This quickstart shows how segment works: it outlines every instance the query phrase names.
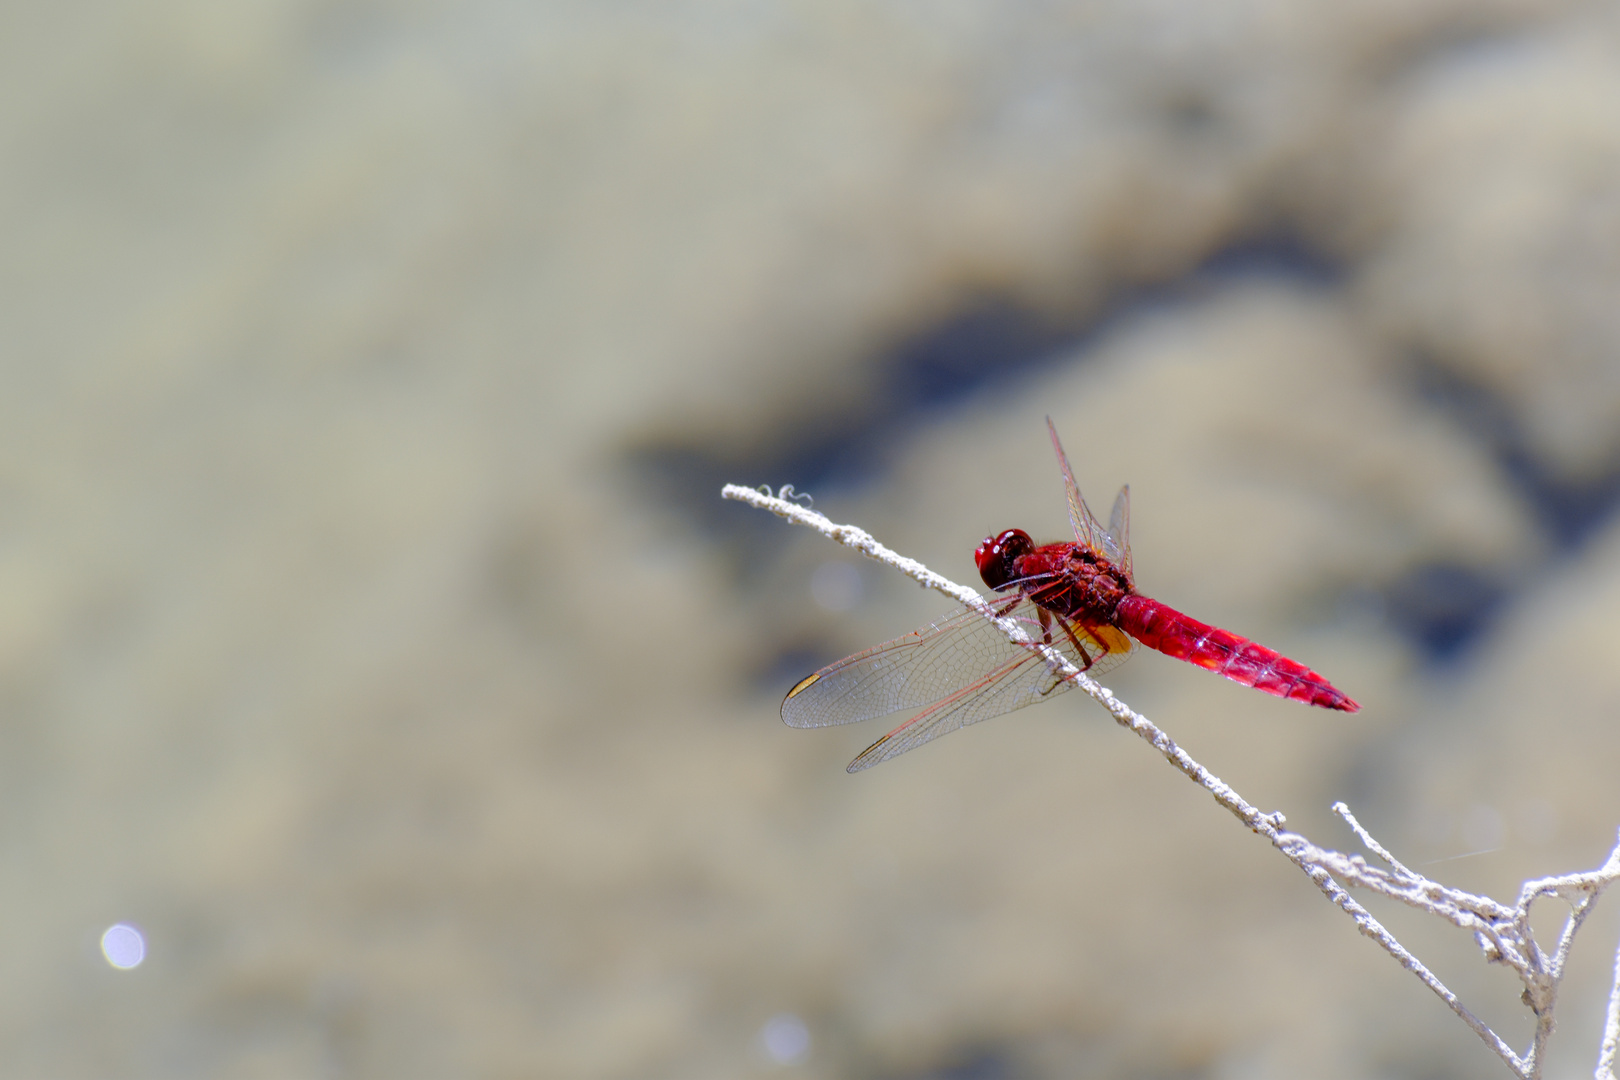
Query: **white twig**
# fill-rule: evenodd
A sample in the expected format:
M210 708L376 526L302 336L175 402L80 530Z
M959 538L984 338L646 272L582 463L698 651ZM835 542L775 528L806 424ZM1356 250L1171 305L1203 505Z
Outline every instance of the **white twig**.
M1620 1080L1616 1073L1617 1059L1620 1055L1620 948L1616 948L1615 973L1607 1008L1605 1030L1601 1045L1598 1066L1595 1072L1595 1080Z
M764 490L726 484L721 497L747 503L813 529L893 568L991 619L1016 642L1038 650L1054 673L1070 680L1108 710L1118 723L1151 744L1171 764L1200 785L1221 805L1300 868L1326 897L1352 918L1359 932L1375 941L1451 1008L1522 1080L1538 1080L1551 1031L1557 991L1573 939L1600 894L1620 877L1620 839L1604 865L1597 870L1526 882L1515 907L1435 883L1404 866L1365 830L1342 802L1333 807L1370 851L1390 868L1371 867L1364 858L1318 847L1301 835L1283 831L1284 815L1259 811L1179 747L1169 736L1046 645L1031 640L1013 619L998 619L982 596L889 549L858 527L833 523L822 514ZM1365 888L1430 913L1473 933L1488 962L1509 966L1524 985L1523 999L1537 1017L1530 1051L1521 1056L1459 1001L1458 997L1347 892L1346 886ZM1549 959L1533 938L1529 921L1532 902L1544 896L1557 896L1572 908L1554 954ZM1617 951L1615 977L1596 1074L1597 1080L1620 1080L1615 1071L1620 1049L1620 955Z

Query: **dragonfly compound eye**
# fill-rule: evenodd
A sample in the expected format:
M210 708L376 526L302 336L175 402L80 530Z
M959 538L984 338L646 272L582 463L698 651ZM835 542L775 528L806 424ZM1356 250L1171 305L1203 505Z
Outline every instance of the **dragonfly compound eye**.
M1021 530L1013 529L983 541L975 551L975 561L983 580L987 586L994 590L1000 589L1021 576L1015 568L1015 559L1034 550L1033 542L1028 534Z

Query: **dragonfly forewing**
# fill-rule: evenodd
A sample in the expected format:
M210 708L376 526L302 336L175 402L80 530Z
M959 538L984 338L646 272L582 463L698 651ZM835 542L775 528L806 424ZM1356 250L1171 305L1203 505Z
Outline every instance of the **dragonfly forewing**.
M1098 552L1114 562L1118 557L1118 546L1114 537L1105 530L1093 515L1080 492L1071 467L1052 422L1048 416L1047 426L1064 481L1070 519L1077 542L1087 549Z
M914 632L847 657L807 677L790 690L782 705L783 720L793 727L819 727L853 723L936 702L1006 662L1027 654L992 623L974 610L965 606ZM1009 615L1018 619L1032 637L1038 638L1041 631L1035 617L1021 618L1019 613L1034 606L1021 599Z
M906 709L931 706L874 744L851 765L851 772L866 768L958 728L1045 700L1072 685L1052 673L1040 652L1031 646L1014 644L990 619L965 607L916 632L871 648L825 668L795 685L782 704L782 717L792 727L818 727L856 722ZM1129 637L1111 627L1086 628L1070 624L1073 641L1060 622L1043 614L1026 596L1001 606L1035 642L1046 642L1078 667L1097 673L1123 660L1134 646Z

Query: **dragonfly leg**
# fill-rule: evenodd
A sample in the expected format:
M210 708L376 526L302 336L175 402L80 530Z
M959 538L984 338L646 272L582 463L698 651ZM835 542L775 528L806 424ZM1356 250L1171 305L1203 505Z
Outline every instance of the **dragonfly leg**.
M1082 672L1088 670L1095 663L1096 657L1091 656L1074 632L1068 621L1058 615L1057 620L1068 639L1084 662L1080 668Z
M1098 657L1093 657L1074 632L1069 622L1059 615L1047 612L1043 607L1040 611L1040 621L1045 629L1044 644L1051 645L1053 641L1050 629L1050 620L1055 619L1082 661L1079 670L1083 672L1090 669ZM1063 686L1067 680L1054 674L1052 684L1039 692L1043 698Z

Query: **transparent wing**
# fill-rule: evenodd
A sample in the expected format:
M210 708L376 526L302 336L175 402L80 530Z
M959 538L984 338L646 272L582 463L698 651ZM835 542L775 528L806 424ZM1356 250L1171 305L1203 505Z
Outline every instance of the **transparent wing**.
M1026 651L1014 645L994 624L965 606L914 632L847 657L803 679L788 692L781 709L784 722L793 727L819 727L852 723L939 701L1009 661L1026 655ZM1018 619L1033 639L1042 635L1036 606L1020 597L1007 616Z
M793 687L782 704L782 717L792 727L818 727L849 723L924 705L933 705L878 741L850 765L856 772L955 729L1038 702L1066 689L1069 684L1053 676L1036 650L1012 643L990 620L965 607L918 631L854 655L818 671ZM1025 597L1018 597L1006 613L1020 622L1033 641L1047 641L1076 665L1096 674L1126 659L1134 645L1129 637L1111 626L1083 627L1049 616Z
M1118 553L1118 558L1111 558L1115 565L1125 572L1127 576L1131 575L1131 556L1129 542L1130 493L1128 484L1123 486L1116 497L1110 516L1110 520L1107 532Z
M1102 528L1090 511L1079 490L1069 463L1051 419L1047 416L1047 425L1065 484L1070 519L1078 542L1090 550L1101 553L1117 566L1119 552L1112 536Z
M847 767L850 773L861 771L957 729L1051 698L1074 685L1052 673L1036 649L1018 646L1018 654L999 667L907 721L867 748ZM1128 659L1135 643L1124 633L1108 625L1087 630L1071 625L1074 636L1091 660L1088 673L1094 676ZM1058 626L1050 643L1077 666L1086 669L1086 660L1076 654L1075 644Z

